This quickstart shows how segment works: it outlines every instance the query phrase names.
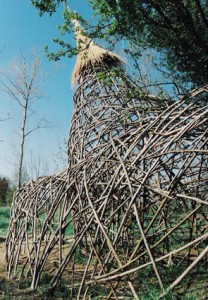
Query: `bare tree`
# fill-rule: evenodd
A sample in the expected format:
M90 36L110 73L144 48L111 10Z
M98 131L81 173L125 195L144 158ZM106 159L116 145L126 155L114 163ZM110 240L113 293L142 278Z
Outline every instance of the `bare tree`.
M8 113L8 116L4 118L1 118L0 116L0 122L3 122L9 119L10 117ZM0 139L0 143L1 142L4 140Z
M62 170L66 169L68 165L68 143L66 139L65 138L62 140L57 140L58 146L58 152L53 156L53 160L55 168L55 172L60 172Z
M7 72L1 70L1 74L3 78L2 82L3 90L13 99L17 102L21 109L22 115L20 146L18 168L18 188L21 186L22 182L23 162L24 158L25 142L26 138L33 132L41 128L47 128L51 127L48 122L44 119L40 119L34 127L28 129L28 120L35 112L35 103L42 95L40 88L44 80L43 74L41 74L40 65L41 63L40 58L37 54L33 54L31 62L22 51L20 58L13 63L10 68Z
M49 165L48 161L39 153L37 156L31 149L30 154L30 158L27 164L27 170L30 180L32 180L36 179L41 176L45 176L48 175L49 171Z

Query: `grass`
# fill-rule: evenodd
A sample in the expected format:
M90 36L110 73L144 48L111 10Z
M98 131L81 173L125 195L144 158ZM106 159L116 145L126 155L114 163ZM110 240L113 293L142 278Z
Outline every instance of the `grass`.
M153 275L153 271L151 266L144 271L138 273L135 279L138 283L138 287L142 287L142 289L137 291L141 300L150 300L152 299L157 300L161 292L157 284L155 284L155 276ZM40 288L34 295L35 299L39 298L44 299L54 297L54 299L75 299L71 297L71 291L63 279L62 282L56 290L52 292L48 289L48 285L49 279L48 274L43 274ZM187 293L186 288L188 278L184 280L181 288L178 292L175 290L171 292L165 297L162 299L169 300L189 300L208 299L208 294L206 293L207 298L203 297L206 287L204 289L202 283L206 281L203 276L196 286L192 282L192 286L196 288L191 292ZM9 224L10 214L10 207L0 207L0 238L6 237L7 232ZM183 271L181 265L179 269L171 269L173 268L165 269L158 264L158 267L164 283L166 287ZM22 285L28 285L27 281L20 282L19 287L17 282L13 283L18 286L13 287L11 282L5 281L0 280L0 291L2 290L6 291L5 299L13 299L11 295L11 290L14 290L14 294L20 291L26 287ZM100 290L98 286L96 291L92 291L91 298L93 300L99 300L109 293L108 289L103 287ZM82 253L78 251L76 257L76 263L86 265L86 257L83 257ZM189 278L193 279L200 274L204 273L206 270L201 270L195 269L194 271L195 273L190 274ZM73 233L73 225L71 222L66 229L66 235L71 236ZM58 215L55 215L53 222L54 230L58 224ZM40 218L43 223L46 215L42 214ZM14 299L26 299L28 298L20 298L18 296ZM125 300L132 299L131 295L128 299L127 295ZM186 227L186 224L183 225ZM25 297L29 297L28 295Z
M9 224L10 220L10 207L1 207L0 205L0 239L6 237ZM72 235L73 233L73 224L71 223L67 226L66 231L66 235ZM59 217L55 216L55 224L56 222L55 229L58 225L58 218ZM43 221L45 219L45 215L44 214L40 217Z
M66 236L70 236L74 234L73 224L71 223L70 222L66 228L65 232ZM59 215L57 211L55 214L55 216L53 220L52 219L53 228L55 231L58 227L59 223ZM42 226L46 219L46 214L44 213L39 217L42 224L41 226ZM67 221L72 217L69 215L66 220Z
M8 225L9 227L10 217L10 207L0 207L0 238L5 238L7 233Z

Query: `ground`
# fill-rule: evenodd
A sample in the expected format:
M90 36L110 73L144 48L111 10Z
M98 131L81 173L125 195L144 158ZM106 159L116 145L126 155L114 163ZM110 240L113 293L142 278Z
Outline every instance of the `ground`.
M6 267L5 256L5 243L0 243L0 268L2 271L2 267Z

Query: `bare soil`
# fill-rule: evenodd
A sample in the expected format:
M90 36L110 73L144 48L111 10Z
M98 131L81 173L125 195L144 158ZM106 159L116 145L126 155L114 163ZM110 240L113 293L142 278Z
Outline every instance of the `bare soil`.
M6 266L5 253L6 255L5 248L5 241L4 243L0 243L0 276L1 278L4 274L6 277Z

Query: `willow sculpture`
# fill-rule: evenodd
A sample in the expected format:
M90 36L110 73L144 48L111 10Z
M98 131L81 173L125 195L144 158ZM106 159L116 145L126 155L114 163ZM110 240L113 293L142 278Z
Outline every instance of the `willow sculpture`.
M68 143L69 166L68 171L56 176L43 178L20 189L14 197L10 229L7 238L8 271L10 276L21 266L21 272L30 276L32 289L37 288L41 275L55 252L57 256L57 265L50 273L52 277L51 286L55 288L61 277L66 278L71 291L71 299L124 299L139 299L140 295L145 292L144 277L147 277L145 284L153 284L162 297L170 290L180 286L184 280L188 280L189 289L203 278L197 275L190 276L197 267L205 270L207 266L208 210L208 132L207 126L208 116L208 85L192 92L184 98L174 102L162 101L150 96L142 97L131 97L131 87L122 68L122 58L99 47L84 35L78 23L74 21L80 48L80 52L73 75L73 82L78 85L74 96L74 110ZM67 229L71 223L74 229L73 238L68 241ZM45 221L41 222L41 214L44 214Z

